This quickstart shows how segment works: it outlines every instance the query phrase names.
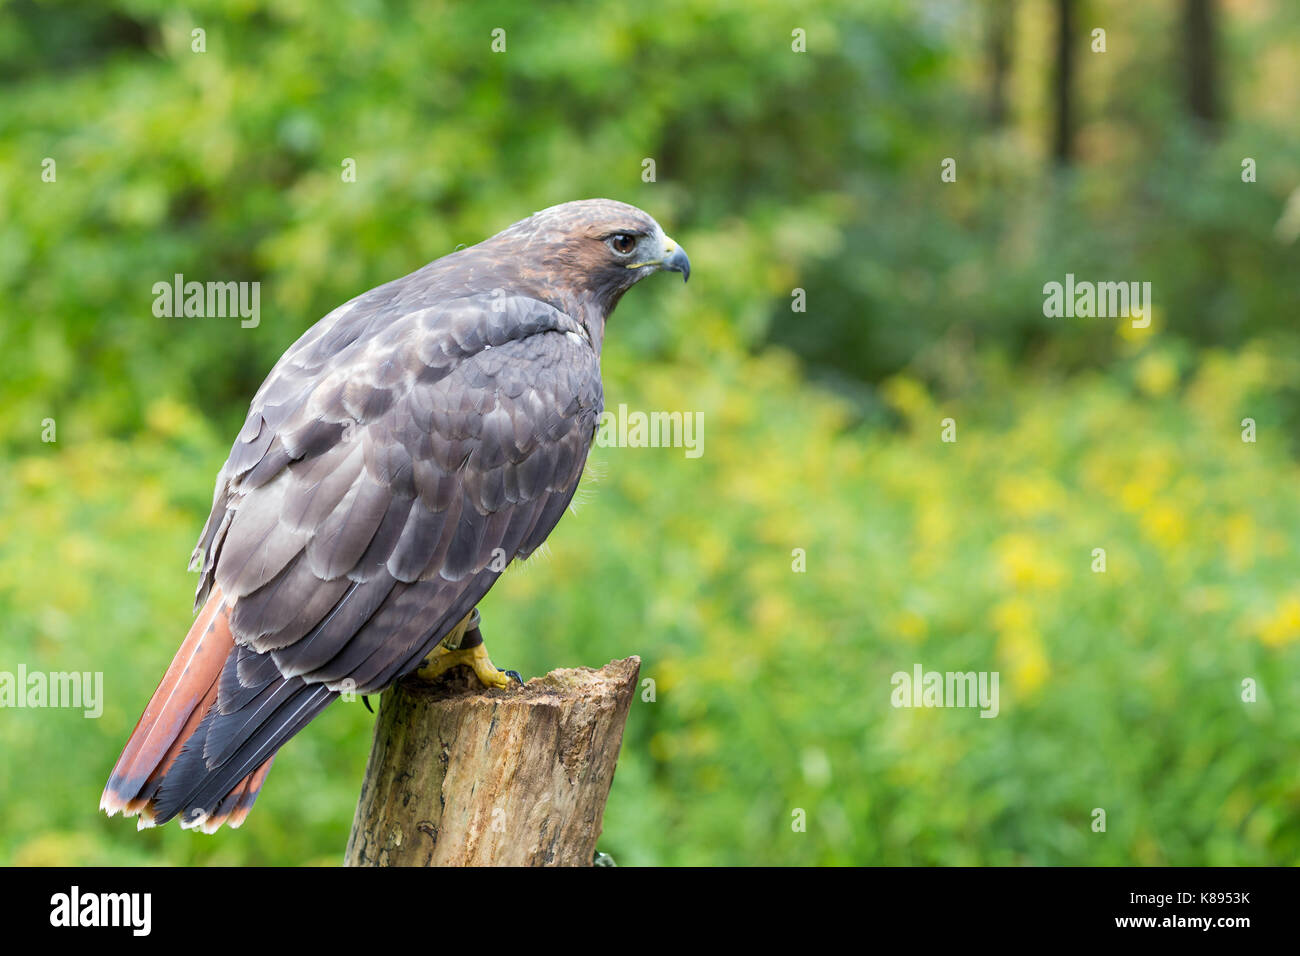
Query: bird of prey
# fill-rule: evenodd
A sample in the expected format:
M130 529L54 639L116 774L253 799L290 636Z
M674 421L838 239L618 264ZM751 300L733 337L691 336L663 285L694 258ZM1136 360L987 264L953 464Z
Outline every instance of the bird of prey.
M467 664L486 687L506 687L511 677L493 665L482 642L476 607L511 560L528 556L547 538L575 494L604 404L599 361L606 321L623 294L641 278L664 269L689 277L689 258L646 212L620 201L594 199L553 205L491 237L360 295L322 318L289 348L260 387L216 483L212 509L190 563L201 574L195 603L196 619L129 739L106 785L100 809L138 816L141 829L179 817L181 826L211 832L244 822L279 747L342 693L377 693L414 670L427 677Z

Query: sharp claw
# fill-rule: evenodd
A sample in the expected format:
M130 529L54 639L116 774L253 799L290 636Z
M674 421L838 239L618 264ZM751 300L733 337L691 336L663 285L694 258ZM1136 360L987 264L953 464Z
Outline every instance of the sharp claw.
M522 686L525 684L519 672L512 670L506 670L503 672L508 678L512 678Z

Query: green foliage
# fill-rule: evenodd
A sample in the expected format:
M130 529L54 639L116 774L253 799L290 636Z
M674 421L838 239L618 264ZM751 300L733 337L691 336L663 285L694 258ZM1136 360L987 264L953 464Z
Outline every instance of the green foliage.
M847 407L800 385L791 363L775 354L754 360L721 350L687 364L646 363L623 347L608 354L608 390L635 408L689 408L705 413L704 454L692 460L680 449L597 449L581 498L541 556L508 573L482 608L494 658L527 674L639 652L656 699L634 704L601 844L621 863L805 863L1260 864L1295 860L1300 844L1291 758L1300 742L1300 722L1286 702L1300 656L1300 592L1295 583L1296 467L1276 441L1243 444L1236 422L1294 368L1260 350L1212 357L1183 389L1171 384L1159 349L1134 360L1130 384L1099 378L1006 385L1003 369L987 369L978 399L941 409L914 378L891 379L885 394L906 425L900 432L846 430ZM149 410L147 432L24 455L0 488L0 618L6 621L6 651L33 670L102 669L108 705L99 721L68 711L10 711L0 723L0 747L17 769L0 781L0 857L13 862L336 863L345 842L373 720L358 704L333 706L282 751L249 825L212 840L170 828L144 833L93 813L103 778L187 623L190 577L182 569L223 447L189 410L162 400ZM890 676L919 662L926 670L999 670L1001 713L892 708ZM938 441L941 418L960 421L957 443ZM1089 830L1094 807L1107 810L1108 833ZM1243 678L1259 684L1258 703L1241 702ZM792 549L806 550L807 571L792 571ZM796 808L807 811L807 833L790 829ZM1107 550L1107 572L1092 571L1096 547Z
M812 235L826 235L843 213L833 206L852 132L832 111L805 109L808 99L841 90L856 80L851 54L828 18L839 12L849 26L867 17L844 1L805 22L822 56L793 55L787 13L777 5L576 3L566 7L468 3L451 11L424 3L329 16L316 3L210 3L183 14L164 1L127 4L117 15L135 28L109 31L97 13L80 22L90 38L99 26L118 42L89 63L37 64L20 44L7 69L23 81L0 99L0 193L9 207L0 230L0 363L0 400L9 411L1 436L70 405L94 411L90 431L135 429L152 395L171 394L213 410L227 430L238 427L244 405L278 355L315 319L347 299L553 203L590 196L616 197L652 210L712 273L696 295L699 309L760 333L774 287L787 289ZM220 320L158 320L152 315L153 284L180 273L193 280L262 281L262 325L243 332ZM70 31L68 12L38 9L32 16L0 13L35 44L46 29ZM689 347L690 330L643 332L642 342L661 351ZM57 160L57 183L38 178L45 156ZM506 28L507 52L491 53L491 31ZM191 29L204 28L206 53L191 52ZM657 182L642 182L642 160L655 159ZM341 181L346 158L356 162L356 183ZM701 60L698 45L707 36L716 54ZM770 65L756 76L749 65L758 58Z
M597 448L578 500L542 555L509 572L482 607L494 659L528 674L639 653L655 697L634 704L600 846L620 863L1258 864L1300 859L1294 696L1300 614L1295 568L1299 344L1294 337L1300 173L1293 144L1295 12L1241 15L1225 25L1225 54L1237 68L1231 123L1212 141L1185 123L1169 70L1154 79L1143 57L1166 56L1167 10L1105 2L1113 53L1083 61L1079 166L1053 172L1043 158L1046 13L1023 4L1009 125L987 128L979 43L983 5L830 0L809 11L769 2L474 4L209 0L181 10L159 0L0 5L0 671L103 671L105 712L92 721L71 710L0 710L0 863L336 864L342 856L374 720L359 704L334 705L282 751L246 827L210 839L171 827L143 833L94 809L111 764L189 623L193 578L184 567L211 500L212 481L254 391L280 353L317 318L345 300L554 202L603 194L645 207L691 252L692 283L650 282L627 297L611 323L604 361L608 405L704 413L704 450ZM1043 317L1042 285L1072 272L1086 279L1147 279L1157 291L1154 326ZM1000 713L891 707L891 674L924 669L1001 673ZM261 321L155 318L152 287L180 272L193 281L261 281ZM1260 182L1240 182L1241 156L1258 159ZM938 182L943 157L958 157L958 183ZM790 52L792 28L807 30L808 54ZM793 288L807 290L808 312L790 312ZM1240 440L1244 417L1257 420L1258 443ZM939 441L944 418L957 421L958 441ZM57 182L40 180L43 158L57 160ZM1091 831L1093 808L1107 811L1107 833ZM507 30L507 53L489 49L496 27ZM656 160L657 183L642 182L642 159ZM57 421L57 442L40 442L44 419ZM206 53L191 52L192 29L205 29Z

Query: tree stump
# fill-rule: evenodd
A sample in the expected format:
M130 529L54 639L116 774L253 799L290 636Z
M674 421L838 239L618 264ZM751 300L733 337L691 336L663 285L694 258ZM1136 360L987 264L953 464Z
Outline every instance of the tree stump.
M459 666L431 683L408 677L382 696L370 757L344 861L348 866L500 866L591 865L640 665L638 656L611 662L599 671L588 668L561 669L504 690L483 688L468 669Z

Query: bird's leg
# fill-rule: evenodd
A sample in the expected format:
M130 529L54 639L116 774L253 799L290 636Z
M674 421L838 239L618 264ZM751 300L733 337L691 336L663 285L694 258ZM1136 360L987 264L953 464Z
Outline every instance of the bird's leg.
M477 607L459 622L435 648L417 673L420 678L430 681L453 667L462 665L470 667L483 685L489 687L506 688L512 678L523 685L522 677L516 671L503 671L495 667L490 659L483 640L479 626L481 618Z

